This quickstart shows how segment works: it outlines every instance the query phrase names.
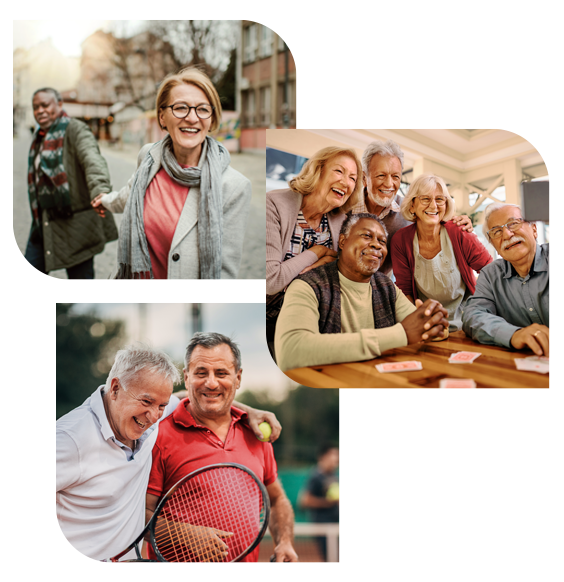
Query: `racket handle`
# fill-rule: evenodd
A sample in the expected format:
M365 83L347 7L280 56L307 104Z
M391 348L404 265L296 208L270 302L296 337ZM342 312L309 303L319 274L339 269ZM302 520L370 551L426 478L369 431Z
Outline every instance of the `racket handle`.
M273 553L273 555L271 555L270 560L270 562L274 562L276 561L276 557Z

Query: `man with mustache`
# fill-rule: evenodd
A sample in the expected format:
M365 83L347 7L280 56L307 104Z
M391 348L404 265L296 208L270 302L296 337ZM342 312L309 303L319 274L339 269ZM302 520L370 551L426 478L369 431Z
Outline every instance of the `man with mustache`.
M343 223L339 237L339 254L336 261L319 267L299 276L288 288L278 321L275 338L277 363L283 371L299 367L373 359L389 349L428 340L443 333L443 329L448 329L447 312L438 301L428 300L423 304L419 299L414 306L386 275L377 271L387 256L387 232L379 218L369 213L351 214Z
M57 516L61 530L71 545L90 558L104 560L119 554L141 533L145 524L145 498L152 460L152 450L158 435L160 421L172 413L179 404L179 399L172 393L174 384L180 382L180 374L167 354L143 347L132 347L118 351L105 385L101 386L80 406L58 420L56 443ZM238 405L248 413L251 434L262 437L258 424L265 419L274 428L270 441L276 440L281 428L273 415ZM136 557L133 550L121 558L125 560Z
M519 350L529 348L538 356L549 356L549 243L537 245L537 226L524 220L519 206L508 204L495 203L487 207L485 214L486 235L501 257L484 268L478 278L474 295L469 298L463 314L463 331L477 341L484 344L491 344Z
M398 230L412 224L401 216L400 205L403 198L399 191L401 184L404 154L399 145L392 140L383 141L377 140L368 145L362 156L363 178L364 190L359 203L352 209L351 213L370 213L375 215L381 220L387 231L388 241L388 253L392 238ZM465 231L472 232L473 228L470 218L466 215L454 216L451 220ZM391 277L392 267L391 257L389 253L378 271Z

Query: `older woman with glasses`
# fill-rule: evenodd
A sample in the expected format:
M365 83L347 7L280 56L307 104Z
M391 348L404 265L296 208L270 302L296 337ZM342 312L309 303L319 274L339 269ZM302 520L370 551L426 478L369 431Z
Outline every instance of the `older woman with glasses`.
M118 271L115 278L204 279L237 278L251 196L251 184L247 178L229 166L230 156L226 148L208 134L219 128L222 110L218 93L209 78L196 68L187 68L165 79L158 90L156 106L160 127L169 134L158 143L145 145L139 153L137 171L121 191L99 196L91 203L102 216L105 209L124 214L120 229L118 253Z
M422 174L414 180L400 206L402 217L414 223L396 232L391 242L392 265L397 285L413 303L417 299L424 301L430 298L438 301L449 311L449 331L461 330L463 307L468 297L474 294L476 283L475 271L479 271L492 261L492 257L475 235L464 231L449 221L454 214L455 204L442 178L431 174Z
M276 190L266 193L266 244L267 336L271 353L274 336L274 328L283 299L284 290L299 274L336 259L337 255L339 231L346 217L345 213L357 203L362 187L362 165L354 149L335 147L327 147L314 154L305 164L300 173L289 182L289 189Z

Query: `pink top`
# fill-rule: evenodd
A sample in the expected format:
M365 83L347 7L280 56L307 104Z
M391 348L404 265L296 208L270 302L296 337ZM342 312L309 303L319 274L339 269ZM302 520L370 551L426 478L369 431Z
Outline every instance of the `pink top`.
M165 169L161 168L150 183L147 189L144 200L144 225L154 277L158 279L166 279L168 271L168 259L171 246L176 227L189 192L189 188L182 186L169 177Z

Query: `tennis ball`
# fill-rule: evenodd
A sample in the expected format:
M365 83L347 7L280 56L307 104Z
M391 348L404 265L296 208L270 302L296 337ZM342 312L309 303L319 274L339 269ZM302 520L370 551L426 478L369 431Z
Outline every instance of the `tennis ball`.
M329 487L326 494L326 499L331 500L339 500L339 483L337 482L333 482Z
M259 427L263 435L263 438L259 439L260 441L264 442L268 442L272 432L271 426L265 421L260 424Z

